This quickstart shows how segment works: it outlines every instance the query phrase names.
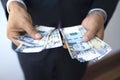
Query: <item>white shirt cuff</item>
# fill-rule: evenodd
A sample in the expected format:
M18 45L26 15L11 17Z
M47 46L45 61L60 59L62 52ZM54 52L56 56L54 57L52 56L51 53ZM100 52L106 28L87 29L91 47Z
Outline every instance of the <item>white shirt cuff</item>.
M93 8L95 9L91 9L88 14L90 14L97 11L101 13L103 16L106 23L107 18L107 14L106 11L100 8Z
M24 2L22 1L24 0L8 0L6 5L8 14L10 10L9 8L9 4L14 1L18 2L24 5L26 9L27 9L27 8Z

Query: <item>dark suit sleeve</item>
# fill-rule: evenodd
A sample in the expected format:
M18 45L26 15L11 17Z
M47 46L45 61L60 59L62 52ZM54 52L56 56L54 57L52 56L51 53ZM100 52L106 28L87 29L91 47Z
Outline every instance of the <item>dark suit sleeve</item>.
M1 0L2 5L5 11L5 13L8 20L8 14L6 6L6 4L8 0Z
M5 11L5 13L8 20L8 15L9 15L7 11L6 4L8 0L1 0L2 5ZM26 0L22 0L24 1Z
M106 11L107 15L107 20L105 24L106 25L112 16L116 8L117 4L119 0L94 0L91 8L93 9L94 8L100 8Z

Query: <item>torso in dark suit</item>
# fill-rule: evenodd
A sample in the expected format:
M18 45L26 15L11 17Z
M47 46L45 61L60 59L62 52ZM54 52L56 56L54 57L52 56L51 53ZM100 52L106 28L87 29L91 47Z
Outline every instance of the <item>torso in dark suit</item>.
M58 24L59 20L63 21L62 22L62 25L65 26L71 26L75 25L80 24L80 23L86 15L87 13L90 9L90 5L91 5L90 3L92 0L87 1L89 0L51 0L53 1L45 0L33 0L35 1L31 0L26 0L26 3L28 7L28 10L31 15L33 19L33 23L39 25L37 24L42 25L53 26L57 24Z
M60 19L62 21L62 25L63 27L66 26L72 26L81 24L81 22L85 17L90 9L97 8L101 8L107 12L108 18L107 16L108 20L109 20L115 9L116 4L118 0L109 0L109 3L108 0L103 0L105 1L101 0L50 0L52 1L46 0L24 0L27 5L29 13L31 14L33 20L33 24L35 25L39 25L56 26L58 23Z
M32 17L33 21L33 25L42 25L55 27L57 26L59 21L63 22L62 23L62 27L67 27L81 24L82 21L85 17L90 9L95 8L101 8L107 12L108 18L107 16L108 20L105 22L107 23L111 17L114 11L118 0L24 0L24 1L27 6L28 11ZM25 79L28 80L80 80L84 73L87 65L85 64L87 63L81 63L76 60L72 60L70 56L69 55L68 51L61 47L59 48L51 49L40 52L41 53L25 54L21 53L20 55L18 52L18 57L24 73L25 75ZM2 0L4 8L7 0Z
M24 0L25 4L26 3L28 10L32 17L33 21L33 25L42 25L53 26L57 24L60 19L63 23L61 24L64 26L68 26L80 24L81 22L84 18L90 9L96 8L100 8L106 11L108 16L107 15L107 20L105 24L106 25L110 19L115 9L116 5L119 0L108 0L110 1L106 0L50 0L52 1L46 0ZM6 4L7 0L1 0L4 8L6 9ZM6 13L8 16L7 12Z

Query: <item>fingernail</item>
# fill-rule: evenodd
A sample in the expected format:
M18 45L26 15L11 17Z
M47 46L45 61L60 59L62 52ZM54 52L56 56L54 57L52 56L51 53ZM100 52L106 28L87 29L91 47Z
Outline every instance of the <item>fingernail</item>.
M42 36L38 33L36 33L35 36L36 39L40 39L41 37Z
M85 42L89 40L88 36L84 36L83 38L83 42L84 40Z

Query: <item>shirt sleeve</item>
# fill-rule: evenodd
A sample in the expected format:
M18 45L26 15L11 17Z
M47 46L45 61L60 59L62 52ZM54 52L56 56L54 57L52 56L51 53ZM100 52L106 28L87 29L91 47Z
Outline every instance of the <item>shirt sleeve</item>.
M27 9L27 8L23 0L8 0L6 6L8 14L10 10L9 9L9 4L14 1L18 2L24 5L26 9Z
M91 8L92 9L98 8L104 10L105 11L107 15L107 19L105 25L106 25L112 16L116 8L117 4L119 0L93 0L93 2Z
M106 11L100 8L93 8L95 9L91 9L88 13L89 14L91 14L95 12L99 12L104 18L105 23L107 19L107 15Z

